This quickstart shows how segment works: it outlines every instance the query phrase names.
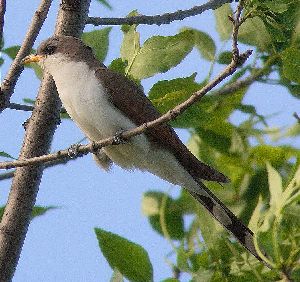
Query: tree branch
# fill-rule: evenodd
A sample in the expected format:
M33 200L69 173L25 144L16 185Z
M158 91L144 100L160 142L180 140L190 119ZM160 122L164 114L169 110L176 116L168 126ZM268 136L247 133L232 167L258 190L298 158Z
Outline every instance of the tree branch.
M44 169L45 169L59 165L64 165L68 163L70 161L76 159L62 159L60 160L56 160L45 163ZM15 173L15 170L13 170L8 172L0 174L0 181L5 180L7 180L13 178Z
M0 226L0 281L11 281L17 264L30 221L33 207L35 203L44 167L41 165L34 165L16 169L9 196L2 219ZM46 154L49 150L53 135L56 128L59 116L61 105L53 79L48 75L44 75L37 99L36 106L28 123L22 149L19 157L20 159L33 157ZM55 30L55 34L68 35L79 37L82 32L89 8L90 0L62 0L59 11ZM45 7L46 11L49 8Z
M10 98L13 93L15 86L20 75L24 68L20 63L25 56L29 54L43 24L47 16L52 0L42 0L39 6L34 15L21 47L16 57L12 63L8 72L6 76L1 85L0 98L0 113L4 110L9 103Z
M31 159L20 159L16 161L6 162L0 163L0 169L8 169L16 167L20 167L39 164L57 160L75 158L89 153L109 145L118 145L122 139L128 140L130 138L142 133L148 129L170 121L174 119L192 105L197 102L207 93L227 77L236 71L237 67L241 64L241 60L245 61L251 54L251 50L234 57L232 61L219 75L200 90L196 92L188 99L157 119L143 124L131 130L123 131L117 140L116 136L104 139L98 142L85 145L81 145L73 146L69 149L61 150L55 153L29 158ZM237 28L236 32L238 32Z
M223 86L222 88L211 93L214 95L227 95L232 93L235 92L240 89L248 86L263 76L269 73L272 65L278 58L278 55L274 55L268 59L263 67L259 69L256 69L252 74L247 77L228 84Z
M145 15L137 16L122 18L110 18L90 17L87 19L86 24L91 24L95 26L104 25L121 25L125 24L129 25L138 24L144 24L151 25L155 24L157 25L168 24L173 21L180 20L200 14L207 10L214 10L218 8L224 4L233 2L233 0L211 0L206 3L186 10L179 10L175 12L171 13L167 13L160 15L149 16Z
M15 103L9 103L9 106L8 104L7 108L16 110L27 111L32 111L34 110L34 106L30 105L21 104ZM63 108L61 108L61 112L59 113L64 114L68 112Z
M6 10L6 0L0 0L0 46L3 41L3 37L4 23L4 18Z

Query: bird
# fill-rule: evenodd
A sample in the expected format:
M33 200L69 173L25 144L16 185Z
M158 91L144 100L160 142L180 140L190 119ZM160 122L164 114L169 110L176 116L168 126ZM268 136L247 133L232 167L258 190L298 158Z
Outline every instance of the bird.
M22 60L23 64L37 62L43 70L49 73L53 78L60 98L64 107L71 118L83 132L91 142L96 142L134 128L142 124L159 118L160 114L153 105L140 86L124 75L108 68L96 58L91 47L87 46L81 39L70 36L60 36L51 37L42 42L38 48L36 54L27 56ZM149 172L172 184L179 185L183 187L201 204L205 207L216 220L220 223L253 255L259 260L262 261L255 248L253 238L253 232L226 207L204 184L203 180L224 183L230 182L227 176L197 159L181 141L172 127L167 124L160 124L118 145L109 145L94 152L94 157L98 164L107 171L114 163L127 170L132 170L136 169Z

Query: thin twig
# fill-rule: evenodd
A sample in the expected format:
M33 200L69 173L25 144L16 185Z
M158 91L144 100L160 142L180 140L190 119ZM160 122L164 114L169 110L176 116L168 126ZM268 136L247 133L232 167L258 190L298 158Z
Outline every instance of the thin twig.
M25 56L29 54L43 24L47 16L52 0L42 0L32 19L32 20L21 47L17 55L12 63L8 72L6 76L1 85L0 100L0 113L4 110L9 103L10 98L13 93L16 83L20 75L24 68L20 63Z
M265 63L263 67L254 71L254 73L243 79L238 80L234 82L228 84L224 86L220 89L212 92L213 95L225 95L230 94L239 90L240 89L248 86L263 76L269 74L271 67L278 57L277 55L270 57Z
M9 106L8 104L7 108L16 110L27 111L32 111L34 110L34 106L22 104L14 103L9 103ZM64 114L68 112L63 108L61 108L61 114Z
M34 110L34 106L30 105L21 104L13 103L9 103L7 107L5 108L11 109L25 111L32 111Z
M4 23L4 18L6 10L6 0L0 0L0 46L3 41L3 37Z
M145 15L136 16L123 18L110 18L90 17L87 19L86 24L91 24L95 26L104 25L121 25L125 24L129 25L138 24L144 24L151 25L155 24L157 25L168 24L173 21L180 20L200 14L208 10L214 10L218 8L224 4L227 3L233 2L233 0L211 0L206 3L202 5L198 6L193 6L195 7L185 10L179 10L175 12L171 13L167 13L160 15L149 16Z
M59 165L65 165L70 161L76 159L60 159L45 163L44 169L50 168ZM11 179L14 176L15 170L14 170L0 174L0 181L5 180Z
M300 119L299 115L295 112L294 111L293 115L296 119L299 124L300 124Z

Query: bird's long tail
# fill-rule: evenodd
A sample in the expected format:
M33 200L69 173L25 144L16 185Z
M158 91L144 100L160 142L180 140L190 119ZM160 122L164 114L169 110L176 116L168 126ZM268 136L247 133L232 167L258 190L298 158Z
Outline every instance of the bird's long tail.
M256 250L254 245L253 232L226 207L201 181L193 178L198 185L198 190L199 191L195 192L195 187L191 190L192 189L187 189L190 194L210 212L212 216L232 234L247 250L259 260L265 264L269 269L270 267L258 254Z

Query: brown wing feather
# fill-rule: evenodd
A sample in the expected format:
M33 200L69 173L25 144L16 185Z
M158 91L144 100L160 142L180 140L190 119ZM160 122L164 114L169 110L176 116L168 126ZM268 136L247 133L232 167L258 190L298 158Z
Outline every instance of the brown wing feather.
M111 102L120 110L128 116L136 125L140 125L146 122L154 120L160 116L159 112L155 108L140 88L133 82L122 75L112 71L103 66L96 69L95 73L109 93ZM145 133L152 142L153 145L162 146L174 154L183 167L185 167L190 174L197 179L202 179L211 181L228 182L228 178L216 170L198 160L186 147L181 141L173 129L168 124L163 124L156 127L148 129Z

